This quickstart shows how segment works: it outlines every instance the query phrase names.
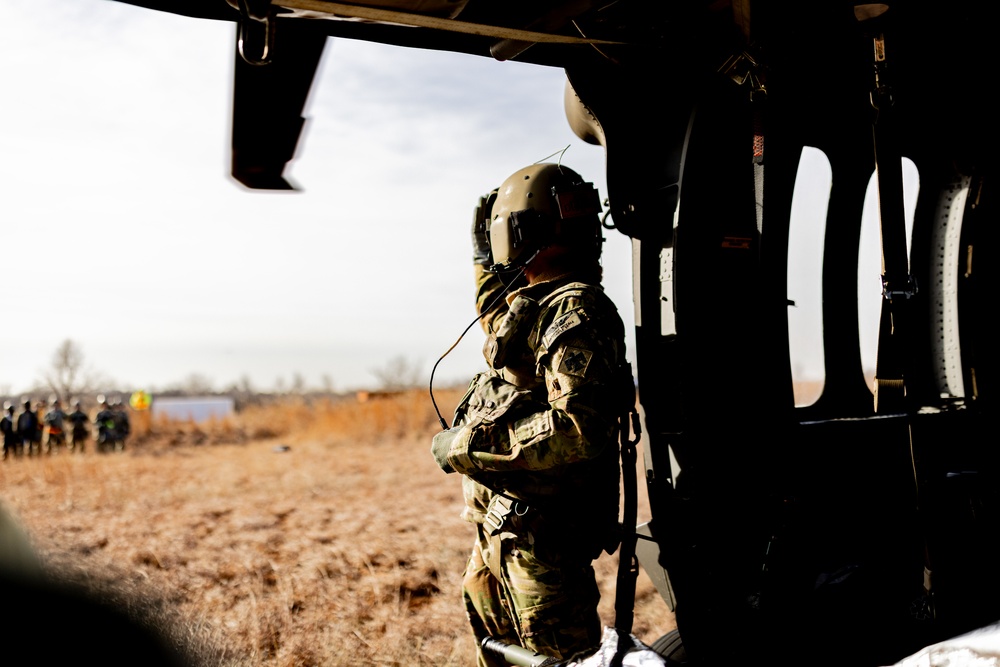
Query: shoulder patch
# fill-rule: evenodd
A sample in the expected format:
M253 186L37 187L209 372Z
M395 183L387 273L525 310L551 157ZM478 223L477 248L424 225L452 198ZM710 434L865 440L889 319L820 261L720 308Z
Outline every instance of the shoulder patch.
M582 377L584 376L594 353L590 350L569 346L564 352L558 368L558 372Z
M563 334L568 331L583 323L586 318L585 313L582 313L581 309L576 309L557 318L546 330L542 339L542 344L545 349L550 349L555 341Z

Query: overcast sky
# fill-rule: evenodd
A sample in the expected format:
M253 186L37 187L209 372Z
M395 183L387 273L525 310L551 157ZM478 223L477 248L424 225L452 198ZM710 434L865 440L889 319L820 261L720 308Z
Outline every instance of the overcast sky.
M297 375L313 388L330 379L337 390L377 385L377 372L399 357L425 376L474 318L469 229L477 199L519 168L566 149L563 162L590 179L605 197L604 149L581 142L570 130L563 109L564 74L560 69L330 38L305 111L307 122L295 161L285 174L303 190L292 194L249 191L228 176L234 24L182 17L103 0L5 0L5 64L0 67L6 98L0 109L0 267L6 288L0 356L0 394L22 392L42 378L60 341L71 339L81 347L89 370L113 380L114 388L157 390L200 376L219 389L247 377L258 390L290 386ZM798 379L821 379L821 239L832 177L825 156L812 149L804 151L792 212L788 299L793 369ZM863 361L874 364L880 288L876 194L870 189L863 226L859 291ZM630 241L610 230L604 252L605 286L622 314L634 363ZM437 383L463 382L482 366L482 334L475 328L438 368ZM911 163L904 171L908 217L911 221L918 180Z
M376 371L401 356L426 374L474 317L469 228L477 199L515 170L568 147L562 162L584 174L606 196L603 149L577 140L564 118L562 70L331 38L306 109L307 125L288 176L303 189L297 193L250 192L228 176L234 25L160 13L104 0L5 0L5 102L0 108L0 207L5 336L0 351L0 393L23 391L41 377L61 340L78 342L89 368L110 378L122 389L165 388L198 373L220 388L246 377L263 390L299 375L312 387L331 377L336 390L372 386ZM605 249L606 286L632 330L629 240L612 230ZM464 380L482 366L482 334L475 328L437 370L440 383Z

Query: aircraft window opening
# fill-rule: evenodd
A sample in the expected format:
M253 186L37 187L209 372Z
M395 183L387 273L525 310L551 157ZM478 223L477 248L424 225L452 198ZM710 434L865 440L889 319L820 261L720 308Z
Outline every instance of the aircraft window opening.
M861 358L867 384L870 390L874 391L874 378L877 360L879 323L882 303L881 262L881 238L879 224L877 178L873 171L866 193L862 214L858 264L858 295L859 335ZM919 175L915 164L910 159L903 157L902 163L904 218L908 262L910 257L913 223L919 188Z
M813 404L822 393L826 375L824 358L822 308L822 274L824 243L828 209L832 184L832 171L829 159L822 150L805 145L802 151L796 176L790 212L788 246L787 281L789 349L795 404L800 407Z

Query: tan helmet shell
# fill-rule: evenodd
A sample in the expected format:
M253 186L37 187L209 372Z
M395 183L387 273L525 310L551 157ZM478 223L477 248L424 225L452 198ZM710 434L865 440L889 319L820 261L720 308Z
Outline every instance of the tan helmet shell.
M531 260L529 255L546 246L560 230L559 221L577 217L597 215L602 210L596 192L575 170L554 163L541 163L526 167L509 176L500 187L493 205L489 234L495 269L510 269ZM531 210L538 215L529 228L515 229L514 215ZM583 185L590 186L588 193L593 193L592 197L558 196L562 193Z

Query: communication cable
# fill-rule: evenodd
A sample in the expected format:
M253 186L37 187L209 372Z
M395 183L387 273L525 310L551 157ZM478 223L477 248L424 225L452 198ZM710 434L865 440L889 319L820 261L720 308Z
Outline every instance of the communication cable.
M527 265L535 255L533 255L524 265L511 281L507 283L504 288L461 333L457 340L438 358L431 370L429 382L429 393L431 401L440 424L443 430L447 430L449 426L441 414L433 394L433 382L435 373L438 366L443 359L454 350L471 328L479 321L509 292L511 288L523 274Z

